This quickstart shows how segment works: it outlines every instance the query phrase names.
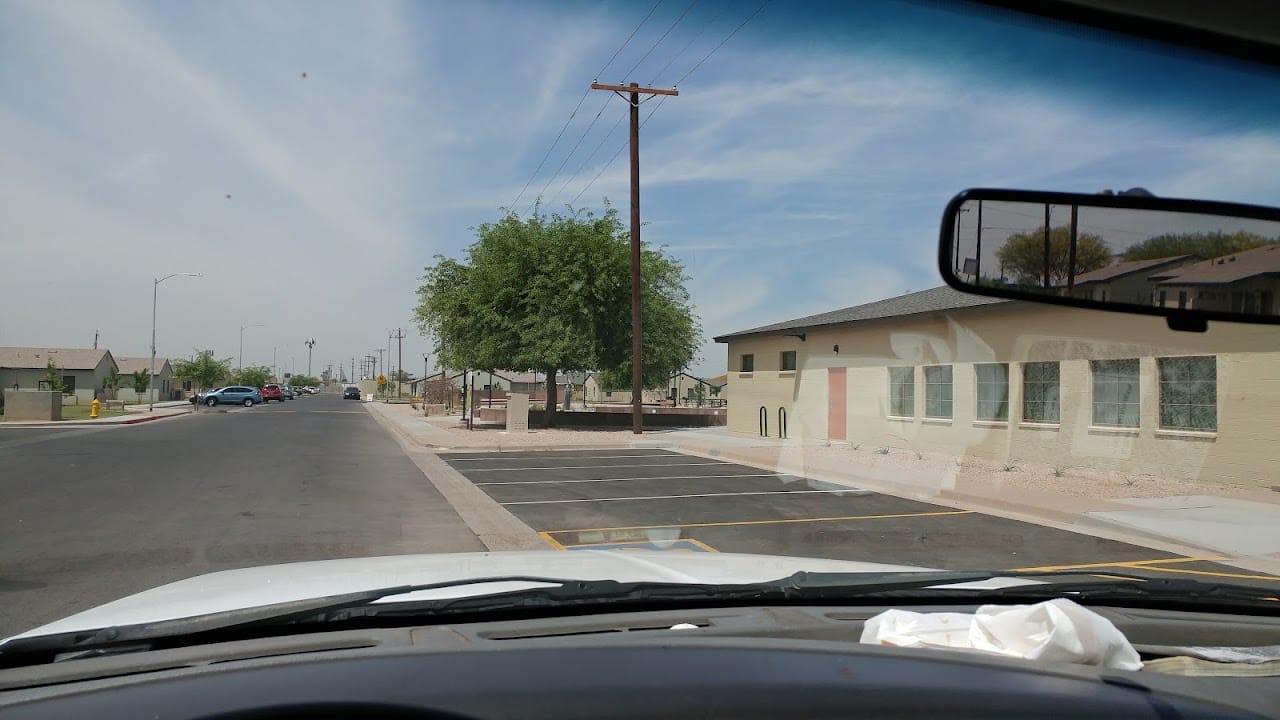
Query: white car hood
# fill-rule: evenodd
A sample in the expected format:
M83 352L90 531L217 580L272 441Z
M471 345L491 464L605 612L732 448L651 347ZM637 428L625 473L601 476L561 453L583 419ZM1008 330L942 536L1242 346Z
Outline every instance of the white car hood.
M578 550L406 555L333 560L262 566L210 573L159 586L58 620L13 637L26 637L148 623L395 586L447 582L512 575L589 580L607 579L625 582L750 583L778 579L799 571L824 572L902 572L925 571L929 568L861 562L777 556L633 550ZM529 583L485 583L403 595L382 602L485 594L537 587Z

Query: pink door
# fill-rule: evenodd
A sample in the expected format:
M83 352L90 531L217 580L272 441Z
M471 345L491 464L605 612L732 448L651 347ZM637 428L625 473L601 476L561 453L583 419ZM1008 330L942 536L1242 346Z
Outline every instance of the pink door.
M827 439L842 440L846 439L847 386L846 367L833 367L828 369L828 421Z

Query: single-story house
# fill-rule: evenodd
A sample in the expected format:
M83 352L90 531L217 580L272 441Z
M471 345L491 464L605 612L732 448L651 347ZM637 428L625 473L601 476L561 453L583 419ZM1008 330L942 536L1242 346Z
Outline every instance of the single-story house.
M584 381L584 393L587 404L626 404L632 401L631 387L617 388L606 388L599 381L598 376L592 375ZM642 402L646 404L660 404L667 400L669 389L658 387L644 389L642 393Z
M708 405L712 399L720 397L722 385L717 385L710 380L697 377L682 371L672 376L668 382L668 390L667 399L688 405Z
M1277 297L1280 293L1280 244L1270 244L1256 248L1159 272L1152 275L1152 280L1157 281L1154 305L1206 310L1275 314L1280 313Z
M1130 261L1118 261L1110 265L1076 276L1070 294L1075 297L1095 300L1149 305L1154 304L1157 281L1151 275L1172 270L1196 261L1193 256L1179 256Z
M1276 327L1239 323L1213 323L1207 333L1174 333L1161 318L979 297L940 287L861 305L722 335L714 339L727 345L730 393L726 424L732 432L777 437L784 426L787 437L834 440L875 447L911 449L1058 467L1083 467L1165 477L1270 487L1274 485L1280 450L1273 428L1280 419L1280 385L1273 381L1280 358Z
M117 367L116 361L108 349L18 347L0 347L0 386L5 389L28 390L48 389L47 376L47 365L51 360L59 373L65 396L81 403L91 402L104 385L104 381L111 368Z
M140 371L146 373L151 367L151 356L140 357L134 356L118 356L116 360L120 376L120 382L116 396L119 400L130 400L147 399L148 393L139 394L134 390L133 373ZM155 361L155 372L148 387L152 398L157 401L181 399L181 392L174 385L172 366L167 358L156 356Z

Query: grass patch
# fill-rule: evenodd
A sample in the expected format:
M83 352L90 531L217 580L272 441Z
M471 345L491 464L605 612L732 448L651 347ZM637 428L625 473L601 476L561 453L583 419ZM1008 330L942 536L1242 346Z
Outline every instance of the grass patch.
M63 420L85 420L90 419L90 413L91 409L89 405L68 405L62 407L62 416ZM118 410L109 410L102 408L99 414L99 418L108 417L113 417L127 414Z

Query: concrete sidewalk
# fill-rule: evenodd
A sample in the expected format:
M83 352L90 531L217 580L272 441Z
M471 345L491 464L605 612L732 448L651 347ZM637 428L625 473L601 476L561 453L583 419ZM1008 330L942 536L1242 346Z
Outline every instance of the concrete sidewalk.
M520 438L497 429L459 430L459 418L424 418L409 406L366 403L365 407L395 427L411 443L437 451L452 449L516 451L610 447L620 448L659 447L906 498L1057 528L1193 557L1210 558L1255 572L1280 575L1280 493L1253 488L1226 488L1206 483L1117 482L1097 488L1098 479L1078 470L1044 478L1014 471L1002 472L990 461L876 448L857 448L846 443L773 439L733 433L722 427L647 431L638 437L627 431L535 430Z

